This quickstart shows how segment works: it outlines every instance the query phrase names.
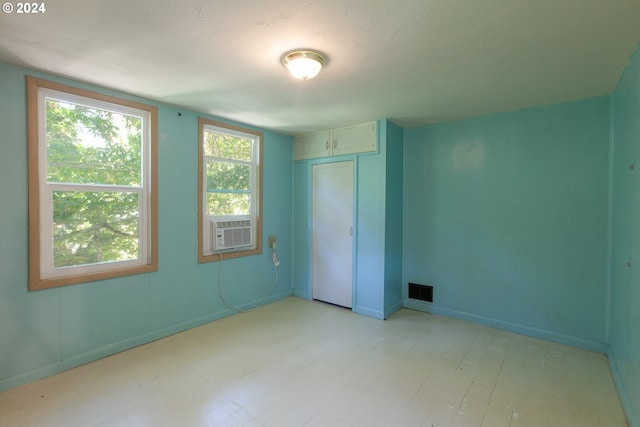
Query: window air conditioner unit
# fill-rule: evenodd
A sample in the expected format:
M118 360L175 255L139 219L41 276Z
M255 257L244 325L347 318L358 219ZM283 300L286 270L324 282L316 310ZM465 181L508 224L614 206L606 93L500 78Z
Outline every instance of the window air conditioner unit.
M219 220L215 221L211 221L212 229L212 245L214 250L218 251L250 246L253 246L253 226L251 220Z

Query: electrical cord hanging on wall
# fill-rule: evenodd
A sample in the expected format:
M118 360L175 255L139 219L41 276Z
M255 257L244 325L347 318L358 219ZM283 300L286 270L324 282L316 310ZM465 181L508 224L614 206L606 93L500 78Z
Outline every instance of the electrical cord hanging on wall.
M242 309L234 306L228 302L224 296L222 288L222 272L223 256L222 252L218 251L217 252L220 258L218 269L218 289L219 297L227 307L233 310L243 313L255 311L264 306L266 300L268 296L273 290L277 285L279 281L279 276L278 267L280 263L277 258L276 249L276 245L274 241L272 249L272 260L274 268L275 278L273 285L266 291L262 298L261 302L257 307L250 309Z

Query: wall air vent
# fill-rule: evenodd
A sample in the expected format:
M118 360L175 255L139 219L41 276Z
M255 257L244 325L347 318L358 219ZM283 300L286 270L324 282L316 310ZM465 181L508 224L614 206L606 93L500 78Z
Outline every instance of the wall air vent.
M252 220L221 220L211 221L212 231L212 247L217 251L253 246L253 227Z
M408 294L409 298L414 299L430 302L433 302L433 286L417 284L415 283L408 283Z

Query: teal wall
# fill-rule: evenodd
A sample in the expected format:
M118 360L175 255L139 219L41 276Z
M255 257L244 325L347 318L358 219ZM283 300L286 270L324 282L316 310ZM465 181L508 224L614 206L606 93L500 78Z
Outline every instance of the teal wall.
M605 322L607 289L608 217L609 97L588 100L405 130L404 281L434 285L434 304L405 300L406 306L467 319L531 335L601 351L605 350Z
M159 236L159 271L152 273L28 293L26 102L25 73L111 94L116 94L0 63L0 193L3 203L0 213L0 391L233 313L219 300L217 284L218 263L197 264L197 152L198 136L197 113L146 101L159 107L159 134L166 136L158 140ZM263 240L274 234L278 240L279 280L268 301L292 295L292 138L265 131L264 147L263 210ZM231 303L245 308L259 303L275 279L270 252L267 248L262 255L228 260L223 263L222 280L225 297Z
M385 120L386 152L385 212L385 272L384 295L384 318L388 317L402 307L403 301L402 268L403 244L403 187L404 147L403 143L404 133L403 129L391 122Z
M630 425L634 427L640 426L640 363L640 47L636 51L622 77L612 98L613 124L613 158L611 167L612 185L612 210L611 229L612 233L611 270L611 299L609 329L609 359L628 417Z
M380 319L385 318L384 307L385 247L385 222L386 214L385 207L386 159L387 145L385 128L387 121L378 121L377 131L379 153L372 155L364 155L357 158L356 205L356 221L354 229L356 234L355 282L354 311L361 314Z
M312 165L307 161L294 163L293 170L293 246L295 250L293 254L293 292L295 296L310 300L312 299L312 272L311 268L312 262L312 244L311 240L312 232L311 200L312 194L311 183Z
M356 225L357 235L355 289L355 312L384 320L402 307L402 205L403 129L387 120L379 120L377 129L378 135L378 154L357 157L357 218Z

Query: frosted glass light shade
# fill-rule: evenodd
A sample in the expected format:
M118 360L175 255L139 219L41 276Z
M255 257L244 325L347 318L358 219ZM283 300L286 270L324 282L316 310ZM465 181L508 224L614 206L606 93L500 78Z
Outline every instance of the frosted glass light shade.
M319 52L317 52L306 50L300 50L288 53L284 56L282 61L284 65L294 77L304 80L311 79L317 75L325 64L326 60Z

